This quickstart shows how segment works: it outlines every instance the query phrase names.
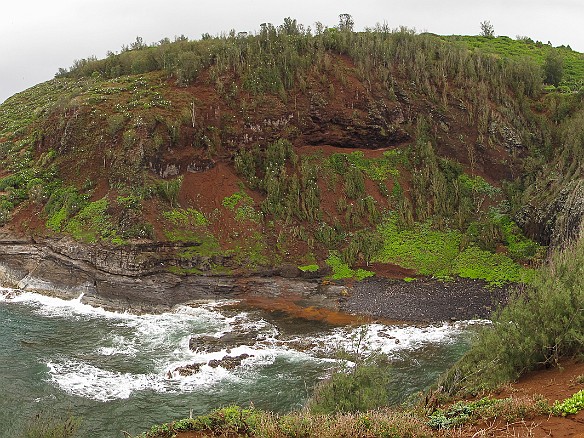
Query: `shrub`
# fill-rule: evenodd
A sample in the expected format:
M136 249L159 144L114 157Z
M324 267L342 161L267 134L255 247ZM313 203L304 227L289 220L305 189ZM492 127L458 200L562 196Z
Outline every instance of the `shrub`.
M582 238L564 253L555 253L546 266L535 272L530 285L517 288L507 307L494 314L492 326L484 328L470 350L444 377L440 383L446 393L453 394L477 393L486 389L493 389L504 383L514 380L527 371L548 365L557 365L561 359L579 354L584 348L584 341L581 335L584 331L584 242Z
M557 401L553 404L552 411L555 416L556 415L566 416L570 414L575 414L584 409L584 390L581 390L570 397L561 402Z
M359 281L371 276L376 275L372 272L367 270L361 269L354 270L350 268L348 264L344 262L338 254L338 253L333 251L329 256L325 262L330 266L333 272L330 278L334 280L349 279L355 279Z
M70 438L76 436L81 420L75 417L71 416L64 419L57 417L49 416L45 414L37 414L34 419L26 429L22 436L25 438Z
M183 177L181 176L171 180L167 180L159 182L157 186L157 190L160 197L165 200L169 203L171 207L178 205L178 198L181 186L182 186Z
M316 414L328 414L340 412L345 413L358 411L363 412L387 405L389 397L390 370L387 364L383 364L379 361L372 360L361 364L356 364L350 371L341 369L334 372L330 378L316 387L313 395L308 405L309 410Z

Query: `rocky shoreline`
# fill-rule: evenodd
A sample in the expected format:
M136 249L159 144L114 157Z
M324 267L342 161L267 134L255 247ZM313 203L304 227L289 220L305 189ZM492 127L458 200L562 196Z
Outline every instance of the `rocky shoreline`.
M450 282L421 279L410 282L379 277L348 285L333 283L311 273L306 274L292 265L247 275L177 275L169 272L168 267L173 261L173 245L166 243L139 244L115 247L81 243L66 239L36 241L2 236L0 240L0 285L70 299L81 297L83 303L116 311L128 311L138 313L168 311L177 305L195 301L209 301L221 299L249 300L262 299L267 303L286 300L303 309L320 309L352 315L360 315L369 319L381 319L406 322L425 323L488 317L497 306L505 304L508 296L507 288L488 288L483 282L460 279Z

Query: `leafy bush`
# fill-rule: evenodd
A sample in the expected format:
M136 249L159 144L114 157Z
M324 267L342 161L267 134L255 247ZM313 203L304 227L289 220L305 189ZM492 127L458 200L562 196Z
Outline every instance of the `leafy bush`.
M387 405L389 397L390 369L388 365L380 360L371 360L364 363L355 364L353 369L345 370L339 370L333 373L331 377L316 387L313 395L308 405L310 412L318 414L328 414L340 412L345 413L358 411L363 412Z
M440 383L446 393L450 394L463 393L477 393L483 390L495 388L504 383L514 380L524 372L547 365L557 365L561 359L579 354L583 351L584 311L584 239L580 239L575 245L563 253L555 253L546 266L535 272L529 285L518 288L507 306L494 315L492 326L484 328L470 350L444 377Z
M331 253L325 262L330 266L333 272L330 278L334 280L349 279L354 279L360 281L366 278L374 275L374 272L362 269L353 270L349 267L347 263L343 262L340 256L335 252L331 252Z
M78 418L71 416L65 419L57 417L49 416L45 414L37 414L34 419L26 429L23 434L23 438L71 438L77 435L78 428L81 422Z
M553 414L559 416L566 416L570 414L575 414L584 409L584 390L581 390L570 397L561 402L557 401L553 404L552 410Z
M159 182L157 186L157 190L160 197L168 202L172 208L178 204L178 198L183 179L181 176L171 180L167 180Z
M470 402L464 401L460 401L452 405L446 410L439 409L433 412L429 418L428 425L434 429L446 429L465 424L478 417L478 411L486 407L490 407L502 401L500 400L487 398L483 398L476 401Z
M437 409L429 416L428 425L434 429L447 429L475 422L481 419L486 420L502 418L508 421L514 421L518 419L523 419L538 415L548 415L550 411L550 407L546 400L537 395L532 398L517 398L511 397L503 399L498 399L487 397L472 401L459 401L445 409Z

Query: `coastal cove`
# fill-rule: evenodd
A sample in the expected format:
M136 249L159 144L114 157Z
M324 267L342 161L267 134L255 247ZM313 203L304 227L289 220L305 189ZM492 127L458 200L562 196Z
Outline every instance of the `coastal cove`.
M400 402L428 386L467 350L473 329L485 321L465 321L415 326L403 324L388 325L379 323L338 326L291 317L281 313L233 307L234 302L228 301L177 307L171 312L139 315L107 311L80 303L82 299L64 300L33 293L4 289L0 297L0 318L4 327L1 338L0 376L2 391L1 421L11 433L17 434L39 415L73 415L82 419L81 433L111 437L122 436L122 430L135 434L167 419L203 414L217 407L233 404L248 405L280 413L302 408L316 384L341 363L335 358L340 349L353 352L357 345L387 354L393 365L392 383L396 389L391 401ZM240 358L239 363L230 364L226 358ZM195 364L197 369L189 375Z
M82 432L118 437L123 430L136 435L154 423L203 413L220 406L253 403L256 407L280 413L302 408L315 385L341 363L337 359L338 350L352 351L358 343L389 355L394 367L394 402L400 402L426 388L467 350L474 328L487 322L481 319L506 298L505 290L490 290L473 280L444 283L427 280L408 282L379 278L349 285L331 284L318 278L294 278L278 276L222 277L176 277L162 272L136 273L133 277L117 274L114 256L106 257L99 268L90 261L67 257L55 250L64 246L13 241L4 243L1 264L4 285L16 288L1 290L0 311L3 327L3 356L0 362L3 393L2 422L16 433L40 413L69 413L82 418ZM78 244L76 254L98 250ZM126 256L125 263L136 266L136 261Z
M327 312L339 312L364 318L417 323L431 323L488 317L494 310L507 302L508 287L488 287L481 281L462 279L446 282L420 278L412 282L380 277L359 282L330 282L322 274L302 271L291 265L238 275L174 275L167 268L178 262L172 255L173 245L161 243L118 246L106 246L98 244L86 244L65 239L37 242L5 236L0 237L0 285L26 291L36 292L68 300L77 299L81 294L83 303L113 311L130 311L134 313L158 313L171 310L176 305L196 301L235 299L246 301L257 307L283 311L306 319L327 320ZM321 309L312 316L301 309Z

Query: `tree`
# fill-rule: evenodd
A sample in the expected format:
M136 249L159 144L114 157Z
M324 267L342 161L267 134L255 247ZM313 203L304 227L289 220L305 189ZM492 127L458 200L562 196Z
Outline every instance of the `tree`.
M563 59L559 53L555 50L549 50L544 63L544 82L551 85L558 86L562 80L564 71Z
M338 27L340 31L346 31L351 32L353 31L354 21L351 15L349 14L340 14L339 17L339 25Z
M480 23L481 31L480 35L484 37L493 38L494 36L494 28L490 21L487 20Z
M139 50L145 48L146 46L143 42L143 41L142 37L138 36L137 36L135 42L131 43L130 48L132 50Z

